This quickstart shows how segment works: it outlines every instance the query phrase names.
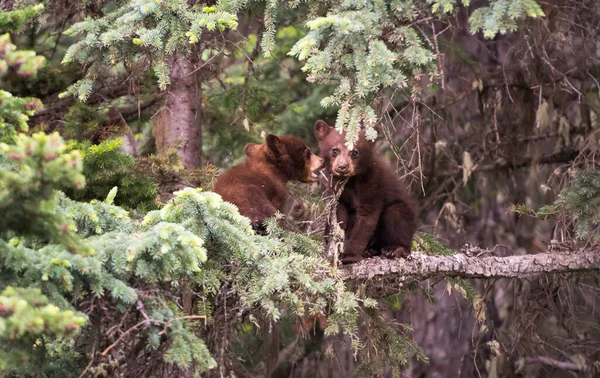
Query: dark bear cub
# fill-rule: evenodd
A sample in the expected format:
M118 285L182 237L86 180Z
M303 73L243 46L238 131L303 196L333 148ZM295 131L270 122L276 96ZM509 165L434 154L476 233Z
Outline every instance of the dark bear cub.
M389 258L405 257L410 253L412 240L417 226L417 212L416 205L405 190L400 179L382 158L377 155L374 143L366 140L364 130L360 132L358 141L352 151L345 146L345 135L341 135L335 128L322 121L315 123L315 134L319 143L320 155L324 160L326 174L332 174L335 181L348 177L348 180L340 197L337 209L337 217L341 228L345 230L344 252L340 259L344 263L352 263L362 260L367 252L382 255Z
M316 181L317 175L313 172L321 168L323 160L312 153L309 147L299 138L287 135L277 136L269 134L263 144L247 143L244 148L247 158L244 162L230 169L219 177L214 187L213 191L221 195L224 200L237 206L241 215L249 217L255 229L260 229L263 221L274 215L276 211L282 211L289 194L286 185L288 181L298 181L307 183Z

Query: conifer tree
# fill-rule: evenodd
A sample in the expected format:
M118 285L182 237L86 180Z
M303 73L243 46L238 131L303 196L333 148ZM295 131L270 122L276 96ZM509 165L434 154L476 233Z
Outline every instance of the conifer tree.
M177 145L185 168L197 168L201 162L201 98L198 94L201 90L194 64L198 63L198 46L203 32L218 32L237 27L237 17L228 7L197 4L193 5L186 0L165 1L161 0L123 0L103 9L103 18L87 18L69 28L64 34L71 35L84 35L82 39L70 46L63 59L63 63L77 62L89 65L86 76L68 88L61 96L72 95L85 102L91 93L94 83L102 73L104 67L139 66L139 71L150 69L154 72L160 89L164 90L169 86L170 95L167 99L167 106L155 123L153 133L157 142L157 148L161 154Z
M33 77L45 62L45 57L37 55L32 51L18 50L11 40L9 32L17 32L22 30L31 18L39 14L44 8L41 3L36 6L0 13L0 34L0 49L0 84L6 75L16 75L22 78ZM27 121L29 117L43 106L38 99L14 97L11 93L0 89L0 133L0 142L7 142L13 140L18 131L28 131Z
M414 23L417 18L452 12L459 2L455 0L429 1L399 0L379 2L365 2L339 1L329 2L325 13L318 2L308 2L310 20L305 23L309 31L288 53L306 62L303 69L309 74L308 81L320 83L338 83L335 92L321 101L322 106L335 106L339 108L336 125L337 129L348 131L347 140L350 145L355 142L362 124L366 129L368 138L372 140L377 134L373 127L378 120L380 109L373 108L374 102L385 88L404 92L406 96L416 95L417 88L423 79L435 81L436 69L434 49L430 37L421 33ZM63 95L74 95L84 102L91 93L94 83L106 65L113 67L121 63L140 64L142 69L152 69L163 91L170 83L172 93L184 102L198 103L199 98L188 98L184 89L180 94L178 89L181 85L198 87L199 83L193 79L195 56L200 52L192 47L201 42L203 30L220 32L237 27L237 14L251 3L244 0L224 0L211 7L198 4L192 6L186 0L168 1L120 1L105 9L101 18L89 18L72 26L65 34L83 34L84 38L70 47L63 60L64 64L74 61L89 64L86 77L70 87ZM535 0L493 0L489 6L476 9L470 16L471 32L483 31L486 38L492 38L497 34L515 30L519 19L524 16L535 17L544 15ZM176 135L186 135L180 151L186 167L191 167L198 158L191 150L201 148L198 120L199 108L190 104L190 116L183 116L185 109L173 108L175 115L168 115L166 130L160 125L155 126L160 139L165 138L167 148L175 144L174 130ZM264 29L261 45L264 54L268 57L274 48L278 14L289 8L296 9L299 3L267 2L264 8ZM195 124L191 127L179 125L179 121ZM471 1L461 0L460 5L469 6ZM194 155L188 158L185 153Z

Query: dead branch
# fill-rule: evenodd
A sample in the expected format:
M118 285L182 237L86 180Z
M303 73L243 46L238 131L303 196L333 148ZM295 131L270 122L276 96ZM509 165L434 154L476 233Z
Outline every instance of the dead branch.
M544 356L537 356L533 357L529 357L524 360L528 363L540 363L556 368L564 370L580 371L583 372L588 371L587 366L583 365L579 365L573 362L567 361L561 361L557 360Z
M402 285L421 281L433 277L493 278L526 278L538 274L565 273L600 270L600 247L596 247L574 251L549 252L531 255L526 255L502 257L470 257L461 253L443 256L430 256L415 252L407 259L392 260L377 258L366 259L356 264L342 267L342 275L345 280L360 280L377 278L396 281ZM483 250L476 248L481 254L492 251Z
M543 155L539 157L529 157L520 159L516 161L499 161L491 164L483 165L476 165L472 172L482 172L499 171L509 169L517 169L537 164L542 165L549 164L568 163L573 161L579 155L579 151L574 149L565 150ZM462 166L449 171L436 173L436 177L445 177L462 175Z
M331 261L333 266L337 266L338 263L339 253L343 248L344 232L339 225L337 217L337 206L339 199L348 180L346 179L334 182L333 176L329 176L329 191L331 194L326 202L326 208L323 214L327 214L325 236L325 255L328 260Z

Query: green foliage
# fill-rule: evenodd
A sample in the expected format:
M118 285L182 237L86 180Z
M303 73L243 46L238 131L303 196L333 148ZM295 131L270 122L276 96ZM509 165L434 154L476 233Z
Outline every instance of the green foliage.
M218 194L189 188L176 192L174 198L160 210L151 211L141 222L134 221L127 211L112 204L117 195L116 188L110 191L105 201L77 202L55 190L83 183L81 159L77 151L69 151L57 135L36 134L31 138L20 135L15 146L2 145L2 149L12 164L9 169L4 163L0 171L2 180L0 208L7 215L0 223L0 289L10 286L29 289L21 291L22 305L37 308L39 297L26 291L36 287L49 300L42 303L56 316L47 318L48 328L27 328L40 334L13 334L14 342L22 345L19 359L47 356L51 352L36 340L41 338L61 347L60 339L84 321L71 308L91 297L111 303L115 310L125 312L135 304L146 326L131 334L132 342L145 343L148 352L162 347L164 362L184 369L194 363L197 373L216 366L203 340L196 336L185 315L171 304L170 296L184 282L192 286L202 298L211 298L224 284L233 289L243 312L258 312L276 321L283 316L301 317L309 313L329 312L327 334L345 332L354 340L352 346L357 353L366 343L358 334L358 316L362 308L374 308L377 304L369 298L361 298L346 289L335 268L319 256L320 242L279 229L273 219L267 225L268 237L257 235L252 229L248 218L240 216L234 205L222 201ZM82 329L82 337L98 337L94 330L99 324L92 323ZM213 304L204 308L204 317L211 319ZM7 299L11 293L10 288L1 299L3 304L13 305ZM88 322L104 320L91 312ZM153 290L152 300L147 299L147 290ZM398 353L397 348L391 348L388 353ZM96 343L107 343L103 336Z
M8 286L0 295L0 351L0 372L22 371L24 367L30 366L30 371L37 367L38 361L30 361L30 355L35 354L36 342L43 336L60 338L78 333L80 326L87 320L83 314L77 314L70 310L62 310L49 302L48 298L35 288L15 288Z
M450 255L454 253L454 252L446 247L437 239L433 235L423 232L417 232L414 237L412 248L414 250L421 251L429 255Z
M95 201L87 204L73 201L53 190L83 182L81 159L77 151L65 152L66 147L58 135L35 134L32 139L20 135L16 146L1 146L6 155L17 167L11 171L1 170L2 181L0 207L5 215L0 226L0 269L0 289L10 283L14 286L28 288L38 285L44 294L51 298L54 306L66 310L70 308L69 300L81 300L89 295L106 296L123 308L139 299L138 292L126 282L133 282L136 278L149 283L164 282L182 277L189 279L198 272L200 264L206 260L206 251L203 247L203 241L180 225L161 222L138 233L134 233L134 224L125 210L109 204L117 193L110 193L106 203ZM214 361L208 357L201 340L185 327L173 311L160 306L148 313L155 317L152 321L167 330L167 356L176 356L175 364L185 368L196 358L200 372L213 365ZM73 318L73 313L59 311L58 315L47 320L54 322L42 331L40 337L51 339L62 335L55 332L56 327L65 327L71 322L82 323L79 318ZM36 353L44 354L43 348L29 334L15 335L15 343L37 349ZM29 306L36 307L38 302L27 301L30 295L22 298ZM57 311L52 306L48 308L52 315Z
M317 3L309 3L309 18L306 22L308 32L290 49L289 54L305 62L303 69L309 74L308 81L323 84L338 83L335 92L321 100L322 107L339 106L336 125L339 131L346 130L349 147L355 143L362 125L367 128L367 137L372 141L378 136L373 127L379 119L371 102L387 88L412 96L425 78L435 79L437 68L431 40L416 27L415 20L427 13L448 13L455 9L456 0L427 0L431 7L411 0L394 0L381 2L363 1L359 2L341 1L321 9ZM145 0L117 2L103 9L103 17L95 19L89 18L72 26L65 34L72 35L81 34L86 36L71 46L65 55L63 63L77 61L90 65L86 77L71 86L62 95L73 95L85 102L102 67L106 65L113 67L120 63L142 63L142 70L152 69L162 90L170 83L170 66L168 57L176 52L187 54L190 44L197 44L203 29L220 31L237 28L237 13L250 4L249 0L236 0L222 1L211 7L192 7L182 0L169 2ZM482 30L488 38L515 28L517 19L525 15L532 17L542 16L543 12L534 0L495 0L487 7L476 9L470 18L472 32ZM264 8L264 29L261 45L265 57L270 57L277 52L276 20L290 9L297 10L299 2L267 1ZM463 0L462 4L467 7L471 1ZM248 130L248 120L244 117L243 122ZM326 8L327 14L321 15Z
M414 27L414 21L428 12L438 12L447 13L455 9L456 0L427 0L432 9L424 9L412 0L381 2L364 1L358 2L342 1L329 8L326 16L309 19L306 23L309 31L288 53L306 62L303 69L309 73L308 81L322 83L338 82L338 86L333 95L324 98L320 104L325 107L332 106L339 107L336 126L339 131L347 130L347 142L350 148L356 142L361 126L366 127L368 139L374 139L377 135L373 127L377 121L376 111L371 107L372 100L385 88L404 91L407 96L417 91L423 77L435 78L436 70L431 42ZM471 32L483 30L486 38L491 38L497 34L516 29L516 20L525 14L531 17L543 16L543 12L534 0L494 0L490 6L475 10L470 17ZM463 0L461 4L468 6L471 1Z
M375 111L368 103L381 88L390 87L408 87L410 79L415 78L434 69L432 53L423 46L423 41L416 30L408 26L393 27L395 18L411 22L416 14L399 7L390 10L385 2L355 2L344 1L330 9L326 17L318 17L307 22L308 32L292 49L289 54L306 61L303 69L309 73L308 81L324 82L336 80L339 84L333 95L323 99L321 103L325 107L334 105L340 107L336 124L337 130L348 130L347 139L350 146L356 142L361 123L369 129L368 136L372 139L377 135L373 128L377 120Z
M0 89L0 142L10 142L15 138L17 131L27 131L28 127L27 122L30 116L43 107L39 99L15 97L10 93ZM17 50L16 46L10 42L10 35L7 33L0 36L0 78L9 75L16 75L22 79L28 77L34 76L38 69L42 67L45 61L44 57L36 55L34 51ZM7 30L3 26L2 17L0 17L0 30ZM20 22L18 17L15 22Z
M190 6L187 0L166 1L162 0L117 1L103 9L104 17L96 19L88 18L71 26L64 34L71 35L83 34L84 38L70 46L63 59L64 64L75 61L90 65L86 76L68 88L61 96L75 95L80 101L86 101L92 91L93 83L102 67L106 65L113 67L119 64L130 64L134 62L153 62L152 64L146 63L146 68L152 68L163 91L170 82L168 58L176 52L187 54L191 44L197 43L204 29L211 31L222 31L237 27L237 16L229 12L227 8L215 7Z
M304 80L306 75L301 71L301 65L295 60L286 56L287 51L304 34L301 28L290 26L278 31L274 39L275 44L269 58L256 57L246 85L245 80L248 68L245 64L232 65L223 71L222 80L228 84L226 88L221 87L216 80L203 92L209 103L203 109L210 120L207 134L203 141L205 151L211 157L211 161L219 166L229 166L235 164L244 157L243 146L249 142L261 143L264 138L260 134L264 132L296 135L309 142L315 138L311 127L317 120L334 116L336 111L322 107L318 104L323 96L331 94L332 88L328 86L314 88ZM256 35L250 35L246 53L250 54L256 46ZM244 117L248 120L248 131L244 125ZM286 62L283 70L281 61Z
M39 69L45 64L45 58L36 54L34 51L24 50L17 50L17 47L10 42L10 34L6 33L0 36L0 75L4 75L9 72L9 68L21 77L29 77L35 75Z
M38 99L30 98L25 98L15 97L10 93L0 89L0 102L3 106L0 106L0 141L5 142L13 141L17 134L17 131L28 131L29 128L27 124L28 118L43 106Z
M482 30L485 38L494 38L498 33L503 34L517 30L517 21L524 16L535 18L541 16L545 16L541 8L535 0L497 0L492 2L490 6L477 9L470 16L469 21L471 32L475 33Z
M0 11L0 30L12 32L17 32L22 30L24 26L28 24L34 16L38 15L44 8L44 4L39 4L21 9L16 9L12 11L8 12Z
M83 162L83 173L87 180L87 185L81 189L66 191L70 198L80 201L86 201L105 198L113 187L118 187L119 191L113 202L117 205L132 209L137 209L141 211L156 209L155 199L157 195L157 185L152 179L142 173L137 171L135 158L120 151L122 139L115 139L105 141L97 145L92 145L88 142L71 142L66 150L78 150L82 156Z
M70 107L64 118L64 124L61 128L61 136L66 139L74 139L78 141L86 141L90 139L97 133L100 128L102 120L107 118L107 111L103 112L96 108L83 103L77 103Z
M355 377L363 377L382 376L391 366L392 377L401 377L402 366L408 364L410 357L427 363L428 360L422 350L409 335L414 330L408 325L402 325L402 332L398 332L397 328L387 321L379 307L365 307L366 320L362 326L369 342L367 346L360 351L361 362L354 373Z
M578 170L573 172L572 180L569 185L559 193L554 203L543 207L536 211L527 205L521 204L512 205L511 210L522 215L532 216L541 219L546 219L550 217L566 220L572 223L576 237L580 240L586 242L595 242L600 240L600 213L597 211L600 206L600 173L593 170Z
M79 153L75 151L64 153L64 146L59 135L56 133L49 136L44 134L35 134L30 138L22 134L18 136L16 145L0 144L0 150L19 170L0 170L0 211L4 215L0 219L0 231L15 233L22 235L36 237L44 236L49 240L63 244L69 249L78 249L78 243L72 232L72 225L63 214L55 213L56 199L54 195L54 189L58 187L83 187L85 179L81 172L81 159ZM23 222L22 214L26 214L30 217L27 222Z

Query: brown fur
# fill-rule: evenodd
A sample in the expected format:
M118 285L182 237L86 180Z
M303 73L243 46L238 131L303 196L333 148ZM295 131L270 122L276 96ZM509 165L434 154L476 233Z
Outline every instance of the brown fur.
M249 218L255 228L260 228L261 223L268 218L274 216L276 211L282 212L289 194L285 184L289 181L312 182L318 177L313 172L322 166L323 160L310 152L310 148L299 138L287 135L281 136L267 135L265 142L261 144L248 143L244 148L247 158L244 162L230 169L219 177L213 190L220 195L224 200L234 204L238 207L240 214Z
M340 198L337 209L337 217L341 227L345 232L344 253L340 260L344 263L350 263L360 261L369 253L381 254L388 258L405 257L410 253L412 239L417 226L417 212L416 205L405 190L400 179L377 153L373 142L367 141L362 130L353 150L349 150L345 144L345 137L323 121L318 121L315 125L315 134L319 142L320 155L324 160L325 169L334 176L334 181L349 176L348 181Z

